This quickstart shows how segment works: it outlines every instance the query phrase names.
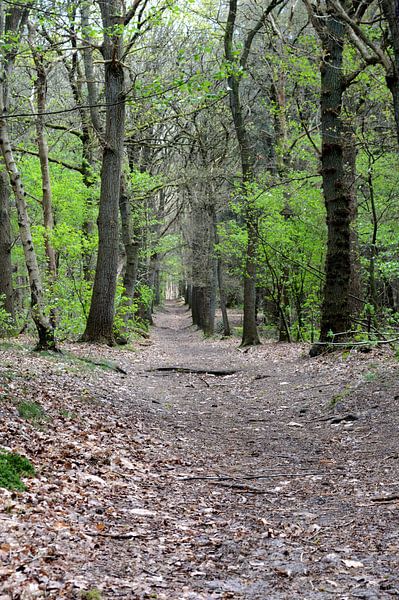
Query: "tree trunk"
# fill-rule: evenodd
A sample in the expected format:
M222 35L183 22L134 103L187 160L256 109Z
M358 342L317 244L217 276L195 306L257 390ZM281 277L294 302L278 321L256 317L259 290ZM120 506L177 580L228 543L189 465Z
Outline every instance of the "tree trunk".
M31 313L37 329L39 337L39 341L36 348L38 350L56 350L54 334L54 330L44 312L44 302L41 278L31 234L30 224L25 197L25 193L21 178L14 159L9 138L7 124L6 120L0 117L0 144L1 150L15 196L18 218L19 231L29 278L31 297ZM4 115L4 108L2 98L2 91L0 88L0 115Z
M82 337L83 341L107 343L111 345L115 343L113 328L118 259L118 221L120 186L125 122L125 109L124 68L121 62L123 46L123 29L124 19L121 0L113 0L107 3L99 2L104 30L103 54L105 65L106 128L104 139L98 224L99 242L96 269L91 304L85 332Z
M124 272L123 283L125 294L128 299L133 299L137 280L139 252L140 246L139 240L137 239L138 233L132 226L132 214L130 202L123 176L121 177L121 191L119 201L119 207L121 219L122 239L126 257L126 263Z
M13 297L12 274L11 249L11 228L9 212L9 192L8 177L6 172L2 171L0 174L0 295L5 297L0 299L0 303L9 314L14 318L14 307Z
M6 117L8 112L9 99L8 86L18 48L18 41L23 32L28 15L29 8L7 7L7 18L5 18L3 3L0 3L0 23L1 27L0 36L9 35L10 47L2 57L0 79L0 148L15 197L18 216L19 232L29 279L31 298L31 313L38 332L39 339L36 350L56 350L54 330L45 314L42 284L35 251L33 244L23 184L13 154Z
M343 63L344 25L330 14L326 14L325 30L321 37L322 41L323 59L321 67L321 81L322 165L323 189L327 215L328 237L323 298L321 317L320 344L312 347L311 354L313 356L321 352L325 343L336 341L335 334L340 334L339 341L344 340L351 324L350 305L349 299L351 278L351 195L349 187L345 184L344 147L343 130L341 116L344 86L343 81Z
M228 17L226 25L224 42L226 59L230 64L232 73L228 78L228 84L230 107L240 154L242 173L242 195L244 206L244 215L247 233L247 237L244 278L244 307L242 347L260 344L256 322L256 267L258 238L257 231L257 218L254 203L250 196L251 192L249 187L254 175L254 159L247 129L245 125L240 97L240 88L241 74L238 67L245 67L245 62L242 57L238 62L234 52L233 43L234 30L237 13L237 0L230 0ZM245 50L249 51L253 36L247 38ZM252 32L256 33L256 27Z
M393 60L391 60L392 66L386 74L386 78L387 86L392 94L397 137L399 144L399 6L397 0L382 0L381 4L384 15L389 27L393 52Z
M45 250L47 261L50 284L55 280L57 274L56 255L54 248L51 242L51 234L54 227L54 222L52 206L52 200L51 183L48 156L48 146L44 128L44 115L46 107L47 74L43 56L36 50L33 39L30 42L36 73L36 78L34 88L37 106L36 127L37 140L42 182L42 202L44 233Z

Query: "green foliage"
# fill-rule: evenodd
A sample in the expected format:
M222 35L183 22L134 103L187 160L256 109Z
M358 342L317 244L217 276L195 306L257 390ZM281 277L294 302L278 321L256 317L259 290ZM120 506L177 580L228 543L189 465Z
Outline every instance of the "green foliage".
M320 295L322 284L325 240L326 236L323 207L320 188L314 185L313 178L304 179L298 186L293 176L292 181L280 186L274 186L265 179L263 188L254 184L247 188L247 193L254 204L258 215L258 233L257 282L265 303L271 310L266 315L267 323L277 325L280 310L285 310L293 339L304 340L313 340L319 317ZM241 193L239 191L232 201L232 209L237 217L219 226L220 241L215 250L222 256L232 275L243 277L245 270L245 249L247 236L243 218L245 207ZM287 304L282 308L285 297Z
M12 490L18 490L22 491L27 489L21 480L21 476L34 476L35 472L33 466L27 458L16 453L4 452L0 452L0 487Z
M35 424L43 422L47 418L44 410L42 406L38 402L28 401L23 401L18 404L18 410L19 416Z

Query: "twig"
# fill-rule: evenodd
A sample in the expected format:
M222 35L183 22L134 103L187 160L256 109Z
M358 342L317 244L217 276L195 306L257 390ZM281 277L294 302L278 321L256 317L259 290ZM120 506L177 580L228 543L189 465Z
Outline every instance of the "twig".
M239 475L234 477L232 476L198 476L184 477L178 478L178 481L206 481L210 482L245 480L265 479L279 477L299 477L315 475L323 475L320 471L306 471L299 473L288 473L282 472L274 473L270 473L263 475L249 475L241 476Z

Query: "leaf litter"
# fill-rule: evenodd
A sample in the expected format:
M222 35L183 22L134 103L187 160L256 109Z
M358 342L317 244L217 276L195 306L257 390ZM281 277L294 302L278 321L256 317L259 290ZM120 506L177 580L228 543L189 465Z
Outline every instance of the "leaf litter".
M188 315L183 307L169 305L157 314L150 345L125 350L65 343L66 356L34 355L22 341L0 352L0 450L25 455L35 467L35 478L25 479L25 493L0 489L0 600L47 598L84 598L93 589L104 598L176 600L248 599L399 598L399 517L398 365L385 348L368 354L342 353L308 359L306 345L268 343L244 353L237 352L237 340L205 340L188 325ZM33 402L43 410L43 420L28 421L17 412L21 402ZM168 377L160 377L158 369L168 370ZM105 360L113 369L101 368Z

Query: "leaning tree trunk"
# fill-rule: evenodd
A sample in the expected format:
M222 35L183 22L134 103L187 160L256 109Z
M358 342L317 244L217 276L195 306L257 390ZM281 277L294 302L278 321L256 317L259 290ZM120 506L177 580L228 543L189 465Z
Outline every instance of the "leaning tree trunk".
M86 341L115 344L113 327L114 319L114 305L116 289L118 260L118 215L125 121L124 68L121 62L123 47L123 28L124 20L121 0L113 0L109 2L99 2L104 30L103 55L105 66L106 129L104 139L98 224L99 242L96 269L91 304L85 331L81 338Z
M53 350L56 348L53 328L45 315L43 293L40 273L31 234L30 224L25 197L25 193L20 174L14 159L8 133L7 123L6 120L0 117L0 144L1 150L15 196L18 218L19 232L29 278L31 297L31 313L39 335L39 341L36 347L37 350ZM3 103L0 99L0 114L3 114ZM0 89L0 98L3 92Z
M14 318L13 288L12 283L11 241L11 228L9 212L9 192L8 177L6 172L2 171L0 174L0 296L4 296L0 299L0 303L9 314Z
M336 340L336 334L340 334L338 341L342 341L351 324L350 293L352 263L351 258L351 191L346 183L348 179L345 172L343 127L341 116L344 86L343 64L344 26L331 14L326 15L325 32L321 35L323 54L323 60L321 66L321 83L322 163L323 190L327 216L328 236L323 299L321 316L320 343L312 347L311 356L321 352L324 344Z

